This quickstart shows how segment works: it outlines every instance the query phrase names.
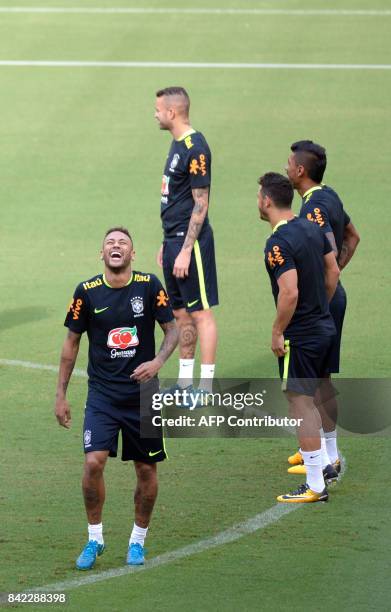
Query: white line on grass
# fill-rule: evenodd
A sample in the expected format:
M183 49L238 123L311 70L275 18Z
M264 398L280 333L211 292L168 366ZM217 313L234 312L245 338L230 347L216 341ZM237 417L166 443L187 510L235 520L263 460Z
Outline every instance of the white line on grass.
M216 69L274 69L297 70L391 70L391 64L329 64L283 63L240 63L218 62L172 62L168 61L164 62L154 61L73 61L61 60L57 61L47 60L0 60L0 67L66 67L73 68L84 67L89 68L93 67L104 68L175 68Z
M59 369L58 366L42 364L33 362L17 360L13 360L5 359L0 358L0 365L38 370L48 371L58 373ZM78 377L87 378L88 376L85 370L75 368L72 375ZM291 434L295 434L295 428L290 426L285 426L281 428ZM265 411L257 411L257 416L271 416Z
M63 581L29 589L26 592L57 591L68 590L122 576L144 571L204 552L210 549L239 540L245 536L265 528L274 523L284 516L304 506L305 504L278 504L243 522L237 524L228 529L208 538L158 556L151 559L143 566L125 566ZM47 370L57 372L59 367L55 366L16 360L0 359L0 365L5 365L33 369ZM85 377L86 373L82 370L75 369L74 375ZM342 463L341 478L346 468L346 460L341 456Z
M187 8L153 7L149 8L145 7L0 7L0 13L55 14L104 14L159 15L163 14L196 15L222 15L235 16L239 15L282 16L391 16L391 10L385 9L265 9L215 8Z
M281 519L282 517L307 505L308 504L286 504L280 503L253 517L213 536L183 547L152 558L143 566L124 566L85 576L72 578L61 582L53 583L27 590L28 592L55 591L69 590L110 579L145 571L195 555L220 546L234 542L245 536L265 528ZM340 475L341 479L346 469L346 460L341 456L342 469Z
M41 364L32 362L25 361L4 359L0 359L0 365L12 366L30 369L35 369L56 372L59 370L58 366ZM81 377L86 378L87 374L84 370L78 369L73 369L73 376Z
M72 578L62 582L53 583L32 589L32 591L58 591L74 589L82 586L142 571L144 571L201 553L213 548L236 541L243 537L268 526L274 523L284 516L299 508L302 504L278 504L263 512L243 522L232 526L232 527L213 536L175 550L157 556L147 561L146 565L142 566L125 566L85 576Z

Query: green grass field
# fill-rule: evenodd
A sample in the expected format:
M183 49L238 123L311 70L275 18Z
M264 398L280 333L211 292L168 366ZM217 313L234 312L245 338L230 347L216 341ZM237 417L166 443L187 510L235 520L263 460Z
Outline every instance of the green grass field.
M357 255L342 276L349 300L342 354L342 376L354 378L384 378L390 376L390 330L386 314L391 295L387 262L390 252L389 186L391 70L337 70L63 67L0 66L1 169L1 226L0 385L2 437L0 511L1 591L21 590L75 578L74 561L87 534L79 481L82 469L81 430L86 380L74 377L69 391L74 424L70 432L58 428L52 413L56 373L6 365L4 359L56 365L65 331L61 324L75 285L100 271L99 246L106 227L119 224L128 226L135 238L136 269L161 274L154 259L161 240L159 209L161 175L170 140L169 134L159 132L154 117L154 91L171 83L188 88L192 102L192 124L206 135L213 152L213 183L210 216L215 233L221 305L216 309L220 338L217 372L220 377L275 377L278 370L269 346L274 307L262 257L269 226L259 221L256 202L257 178L267 170L283 171L292 141L308 137L325 145L330 159L325 180L339 192L362 238ZM332 489L330 504L311 505L241 539L153 569L69 590L69 610L218 610L387 610L390 595L388 459L391 445L387 436L343 437L340 443L348 465L342 481ZM314 15L74 14L0 12L0 60L137 61L363 64L391 64L391 16ZM274 506L276 495L298 482L286 473L286 455L296 446L293 437L277 439L168 440L170 460L160 467L160 495L147 543L150 558L205 539ZM132 518L133 469L117 460L107 467L107 499L104 519L107 550L94 572L123 566ZM196 4L171 0L164 6L181 7L323 9L326 3L318 1L200 1ZM162 7L162 2L78 1L72 7ZM391 9L390 1L345 0L343 9ZM174 377L178 364L173 357L162 374ZM37 6L64 7L62 0L42 0ZM86 366L85 339L77 367ZM17 6L32 7L34 1L18 0ZM326 8L341 8L339 2L330 0ZM0 9L12 3L0 0Z

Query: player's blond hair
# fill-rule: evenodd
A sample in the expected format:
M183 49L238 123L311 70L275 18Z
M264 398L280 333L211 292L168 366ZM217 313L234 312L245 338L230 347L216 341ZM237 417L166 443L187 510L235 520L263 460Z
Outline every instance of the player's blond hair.
M156 97L160 98L161 97L178 97L182 98L183 111L187 115L189 114L190 106L190 100L189 96L187 92L183 87L177 86L171 86L163 89L158 90L156 93Z

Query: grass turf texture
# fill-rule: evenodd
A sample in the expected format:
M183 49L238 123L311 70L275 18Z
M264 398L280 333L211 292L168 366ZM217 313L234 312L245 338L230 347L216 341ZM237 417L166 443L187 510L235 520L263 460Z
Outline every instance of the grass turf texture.
M343 376L388 376L390 333L383 323L384 305L391 299L384 258L389 249L390 217L386 210L388 161L391 155L388 103L391 91L391 72L69 69L4 68L0 68L2 132L0 156L2 213L0 357L56 364L64 332L61 321L75 285L101 270L97 255L104 229L119 222L129 226L135 237L138 270L158 272L154 258L161 239L158 215L160 178L169 143L169 135L159 132L153 119L154 91L170 83L181 83L191 92L193 125L204 132L214 153L211 216L216 238L221 300L217 314L220 333L219 376L275 376L277 367L268 346L274 309L261 253L270 228L256 219L256 180L263 171L283 169L292 141L308 137L325 144L330 155L326 181L337 189L363 238L357 257L343 276L349 302L342 356ZM261 600L265 609L303 608L303 598L319 611L334 606L361 609L385 609L388 595L385 517L391 500L385 486L389 440L372 438L343 440L350 467L342 483L332 490L330 504L306 508L247 538L178 563L71 592L70 608L127 609L130 595L133 609L178 609L191 602L193 609L257 609ZM70 59L358 63L389 63L391 48L386 34L391 18L193 17L12 16L0 15L0 59ZM6 528L2 536L2 590L19 589L74 577L73 562L85 540L85 521L79 488L82 460L80 430L86 381L74 379L70 391L74 420L71 433L58 429L52 416L55 375L0 367L3 433L1 521ZM273 505L275 496L299 481L285 472L285 460L292 447L291 440L170 440L170 461L161 466L161 489L148 544L150 557L212 535ZM108 464L105 531L108 550L99 562L100 569L122 565L131 518L133 470L117 461ZM245 3L241 7L287 7L282 3ZM369 8L364 2L344 2L344 8ZM164 375L176 375L175 358L165 368ZM86 363L85 340L78 367ZM289 8L306 8L305 3L291 2ZM234 2L214 2L214 6L235 6ZM324 3L312 2L310 8L324 8ZM378 2L376 8L389 8L387 3Z

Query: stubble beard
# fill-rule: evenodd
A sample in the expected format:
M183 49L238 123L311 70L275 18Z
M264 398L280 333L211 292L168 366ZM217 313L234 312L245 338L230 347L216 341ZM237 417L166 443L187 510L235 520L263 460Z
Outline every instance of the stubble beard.
M129 269L130 267L130 261L119 266L111 266L110 263L105 261L105 266L111 273L115 275L119 275L123 273Z

